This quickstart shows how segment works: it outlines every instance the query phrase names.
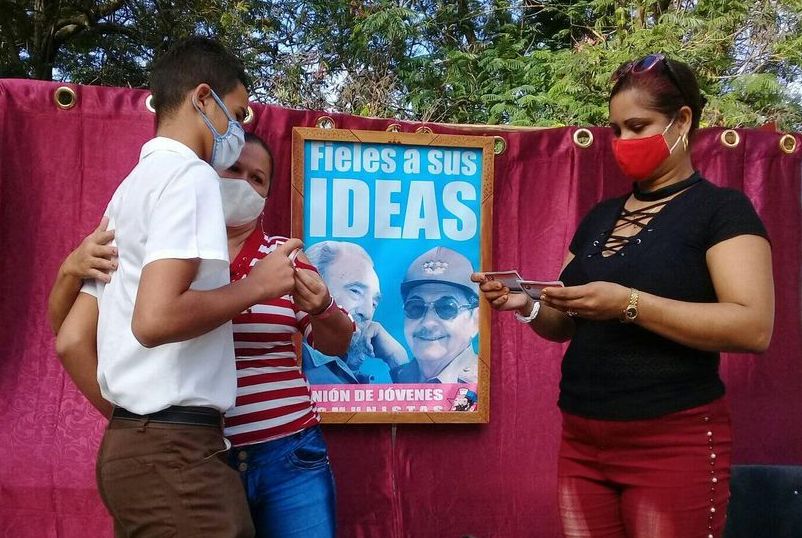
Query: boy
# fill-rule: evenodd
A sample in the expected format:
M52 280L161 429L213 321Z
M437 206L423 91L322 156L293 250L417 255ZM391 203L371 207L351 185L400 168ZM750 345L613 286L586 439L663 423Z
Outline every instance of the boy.
M94 322L85 321L97 315L97 378L103 398L115 405L98 454L97 477L101 497L114 518L118 536L173 535L215 537L253 536L253 528L239 477L222 459L229 446L222 434L222 413L234 404L236 381L230 319L265 298L284 295L294 289L293 267L288 255L302 243L292 239L255 265L248 278L229 285L227 240L216 169L225 169L236 161L245 139L241 124L247 110L247 79L240 62L216 41L191 37L177 44L154 64L151 74L151 88L157 113L157 137L144 144L138 164L116 190L106 212L120 254L114 278L107 284L87 282L60 329L56 347L67 365L95 344ZM66 277L53 288L70 286Z

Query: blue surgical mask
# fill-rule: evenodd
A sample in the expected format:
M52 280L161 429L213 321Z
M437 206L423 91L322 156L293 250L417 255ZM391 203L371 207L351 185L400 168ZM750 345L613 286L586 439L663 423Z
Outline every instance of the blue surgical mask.
M222 101L212 89L211 95L228 119L228 125L225 133L220 134L206 115L193 99L193 105L200 114L213 135L213 145L210 165L217 170L225 170L234 164L237 160L245 143L244 134L244 130L240 123L233 118Z

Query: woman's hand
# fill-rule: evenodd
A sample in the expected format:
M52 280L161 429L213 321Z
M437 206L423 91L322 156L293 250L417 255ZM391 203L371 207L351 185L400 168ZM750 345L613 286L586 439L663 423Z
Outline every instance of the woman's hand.
M313 315L317 315L321 314L328 308L331 303L332 298L326 284L318 273L310 269L296 267L294 271L295 281L295 290L293 294L294 300L299 309ZM304 264L309 265L309 259L302 253L298 253L297 258Z
M311 264L303 252L299 252L295 260L295 290L293 294L293 299L297 307L310 315L313 340L313 347L325 355L343 357L348 353L355 328L355 324L351 317L335 305L329 290L324 280Z
M471 281L479 283L482 294L493 308L500 311L504 311L517 310L524 315L528 315L532 308L533 302L531 298L525 293L511 293L509 289L500 282L493 280L488 280L484 273L473 273L471 276Z
M57 277L51 290L48 300L48 319L54 332L57 333L65 319L68 315L81 289L83 279L95 279L107 283L111 281L111 272L117 269L117 248L109 244L114 238L114 231L106 229L109 221L108 217L103 216L97 228L84 239L78 247L71 252L60 266Z
M630 289L615 283L597 281L578 286L544 288L541 297L541 303L552 308L562 311L571 316L578 316L586 319L599 320L620 319L629 302Z
M500 311L517 311L522 317L529 317L535 306L535 302L527 293L511 293L509 289L500 282L487 279L484 273L472 273L471 280L478 283L482 294L493 308ZM544 301L549 295L543 295L540 300L541 306L534 321L529 322L529 327L542 337L555 342L564 342L573 336L575 329L575 322L564 314L568 308L556 309ZM548 290L559 290L563 288L547 288L544 292Z
M111 274L117 267L117 248L109 244L114 238L114 230L107 230L109 219L105 215L95 230L82 240L80 245L68 255L62 266L62 273L81 279L88 279L93 278L106 283L110 282Z

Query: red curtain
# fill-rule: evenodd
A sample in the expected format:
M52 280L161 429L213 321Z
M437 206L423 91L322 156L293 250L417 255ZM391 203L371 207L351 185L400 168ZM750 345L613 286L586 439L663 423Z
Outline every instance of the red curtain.
M0 343L0 537L111 537L111 525L94 486L94 458L104 422L83 400L59 366L45 315L47 294L61 259L97 222L115 187L135 164L141 144L154 134L154 117L144 106L147 91L75 86L78 98L75 108L60 111L53 101L54 83L0 80L0 238L4 253L0 258L2 289ZM494 316L490 423L486 425L326 426L337 483L339 531L343 537L486 537L557 536L555 463L560 419L556 403L562 345L542 341L508 316ZM741 143L733 149L720 144L720 129L705 129L695 143L695 165L713 182L743 190L753 201L768 228L772 240L777 300L775 331L770 349L763 356L735 355L725 357L722 367L734 411L736 463L802 464L802 335L800 309L802 234L799 149L789 155L779 149L779 134L754 130L740 131ZM629 187L610 156L608 130L593 128L594 143L584 150L572 142L573 128L498 133L480 128L434 127L437 133L502 134L508 147L495 161L494 249L496 269L517 268L530 278L555 278L578 220L600 199L624 193ZM275 155L274 186L267 209L272 233L288 234L291 127L313 126L321 113L255 105L254 130L268 141ZM384 130L391 121L334 115L337 128ZM412 132L420 125L402 122L402 131Z

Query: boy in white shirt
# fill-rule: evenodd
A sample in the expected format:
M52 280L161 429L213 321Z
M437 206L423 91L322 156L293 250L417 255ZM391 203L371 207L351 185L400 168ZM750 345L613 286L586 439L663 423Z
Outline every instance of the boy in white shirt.
M229 445L222 435L222 413L234 404L236 380L230 319L254 304L293 291L293 267L288 255L302 244L292 239L254 266L248 278L230 284L227 239L216 169L225 169L235 162L245 141L241 124L248 106L247 79L240 62L218 43L201 37L182 40L155 62L151 74L151 89L157 114L157 137L144 144L138 164L116 190L106 212L120 254L115 275L108 284L88 280L58 333L57 348L65 363L79 364L88 347L97 344L97 377L102 397L115 406L98 454L97 477L101 497L114 518L117 536L164 536L245 537L254 533L239 476L223 460ZM54 289L72 286L67 279L61 279ZM87 320L97 315L97 333Z

